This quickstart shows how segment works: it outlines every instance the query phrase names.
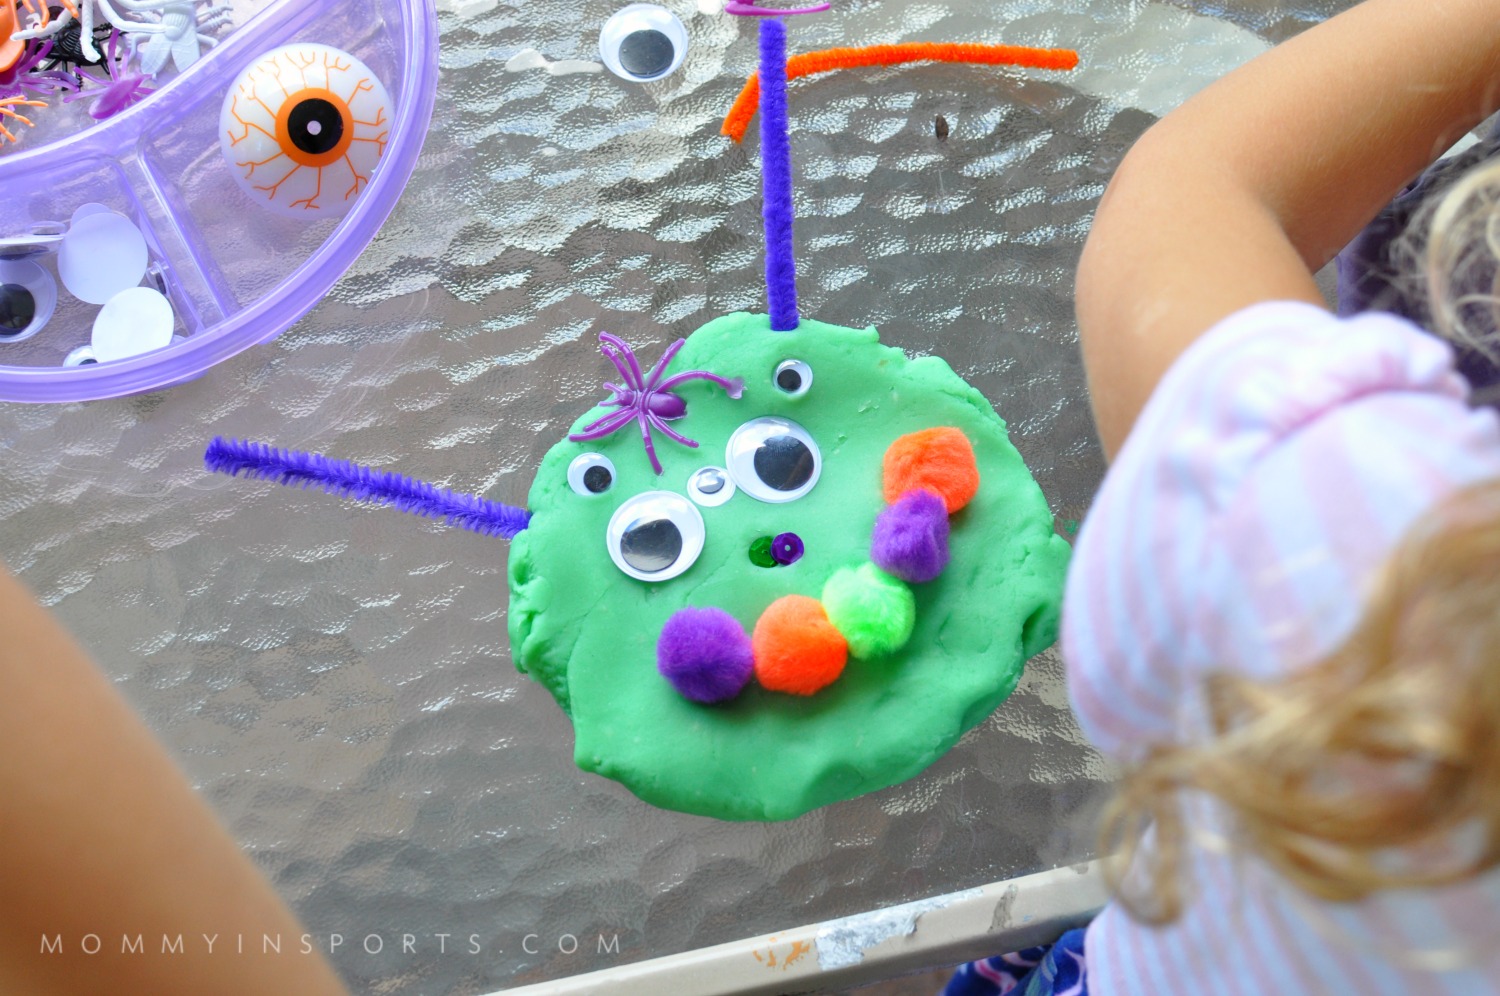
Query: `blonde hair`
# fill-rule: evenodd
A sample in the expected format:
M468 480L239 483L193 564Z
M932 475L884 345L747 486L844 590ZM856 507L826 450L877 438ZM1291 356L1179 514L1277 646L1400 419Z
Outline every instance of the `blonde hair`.
M1167 923L1182 915L1187 899L1184 865L1192 840L1183 804L1188 791L1215 800L1234 848L1256 855L1307 894L1329 901L1359 900L1381 890L1457 883L1500 864L1500 599L1500 480L1461 490L1407 535L1385 565L1362 619L1345 643L1320 661L1275 681L1261 682L1226 672L1209 678L1203 689L1213 734L1205 742L1156 745L1126 775L1103 820L1101 843L1107 881L1128 910L1146 922ZM1500 302L1494 277L1500 257L1500 161L1470 169L1426 215L1430 311L1435 329L1493 357L1500 356Z
M1386 277L1413 306L1415 320L1458 345L1477 351L1500 366L1500 158L1489 158L1468 169L1437 196L1429 197L1403 232L1392 243Z

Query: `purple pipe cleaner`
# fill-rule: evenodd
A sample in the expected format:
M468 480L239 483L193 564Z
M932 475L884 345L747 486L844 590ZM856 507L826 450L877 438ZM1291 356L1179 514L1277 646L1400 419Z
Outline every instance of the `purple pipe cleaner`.
M600 352L614 364L626 386L605 382L603 386L613 394L600 405L618 409L585 426L580 432L568 435L569 441L588 441L609 435L634 421L639 425L648 457L656 474L661 475L663 468L656 455L651 430L656 429L684 446L696 448L699 444L674 431L664 423L686 415L686 401L670 391L673 387L690 379L705 379L723 387L731 399L739 399L743 389L743 378L728 379L700 370L683 372L663 380L666 368L687 340L679 339L671 344L647 374L643 375L632 348L616 335L605 332L600 334Z
M230 475L260 478L299 488L315 487L334 495L370 503L395 506L398 510L424 517L442 519L445 523L482 534L510 539L527 527L531 515L527 510L497 503L475 495L454 492L395 473L328 458L320 454L280 449L261 443L216 437L208 446L204 457L207 470Z
M760 78L761 146L763 177L763 213L766 247L765 267L771 328L775 331L791 331L799 324L793 239L792 183L786 69L786 26L779 20L768 18L760 23Z
M725 13L741 16L756 16L765 17L788 16L821 12L829 10L832 4L825 2L808 7L783 9L771 8L764 8L756 6L757 0L729 0L724 9Z

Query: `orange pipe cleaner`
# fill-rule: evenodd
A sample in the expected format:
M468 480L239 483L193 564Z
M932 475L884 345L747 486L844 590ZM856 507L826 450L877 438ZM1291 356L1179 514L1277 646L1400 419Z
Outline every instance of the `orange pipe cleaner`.
M1012 65L1030 68L1072 70L1078 63L1078 52L1066 49L1042 49L1034 47L956 43L915 42L857 48L835 48L792 56L787 61L787 78L792 79L846 68L893 65L921 61L934 61L997 65ZM759 104L759 74L752 74L742 89L724 121L721 132L737 142L742 140Z

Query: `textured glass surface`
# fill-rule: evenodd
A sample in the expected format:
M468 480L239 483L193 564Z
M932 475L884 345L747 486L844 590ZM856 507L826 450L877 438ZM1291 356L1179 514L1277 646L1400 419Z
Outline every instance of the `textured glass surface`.
M601 393L597 331L621 333L648 357L716 314L763 307L756 139L738 148L718 135L718 122L754 61L754 25L689 0L672 0L692 39L683 68L655 85L505 65L528 47L551 60L597 60L596 34L616 2L444 0L442 93L423 160L391 222L326 302L275 343L250 350L195 382L149 396L61 407L0 406L0 551L106 667L305 920L356 989L389 993L477 992L567 975L951 891L1090 857L1091 835L1080 815L1105 792L1108 773L1070 718L1056 655L1035 659L1013 699L919 779L781 825L729 824L652 809L615 784L573 768L571 727L545 690L512 670L505 635L505 544L318 495L204 474L204 443L218 433L319 450L521 504L540 456ZM861 0L791 22L792 51L899 40L991 41L1080 48L1084 67L1070 75L936 64L844 73L792 85L803 312L828 322L878 325L888 343L943 356L996 404L1065 528L1081 517L1104 468L1086 402L1071 306L1071 276L1094 205L1126 147L1163 110L1266 46L1346 4L1332 0L1092 0Z

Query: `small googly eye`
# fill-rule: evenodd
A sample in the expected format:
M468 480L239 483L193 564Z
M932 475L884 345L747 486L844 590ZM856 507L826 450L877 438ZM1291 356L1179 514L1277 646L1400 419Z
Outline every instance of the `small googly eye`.
M612 73L629 81L646 82L661 79L679 68L688 50L688 37L685 27L676 14L656 4L636 3L623 8L610 17L601 31L599 46L602 61Z
M65 367L75 367L98 364L91 345L83 345L70 352L61 364Z
M366 185L384 153L391 125L392 100L382 83L366 65L348 53L322 44L296 43L267 52L242 73L227 92L220 116L221 149L239 186L253 198L276 211L296 216L343 215Z
M727 503L735 492L735 486L727 470L716 467L704 467L695 472L689 480L687 489L690 498L699 505L705 507L716 507Z
M617 567L630 577L649 582L669 581L687 571L702 552L705 538L705 526L699 510L684 497L673 492L653 491L634 496L616 510L607 527L607 544L609 555Z
M27 259L0 259L0 344L18 342L31 337L43 328L52 316L57 300L57 286L49 273L37 264Z
M783 503L797 500L811 491L820 476L821 458L817 444L803 427L787 419L767 416L746 422L734 431L726 447L726 464L735 484L752 498L769 503Z
M801 397L809 391L813 381L813 373L809 365L802 361L794 359L788 359L783 361L776 367L773 380L779 390L792 397Z
M575 492L586 497L601 494L609 490L615 481L616 473L613 464L607 457L597 453L585 453L575 458L570 464L568 470L568 482Z

